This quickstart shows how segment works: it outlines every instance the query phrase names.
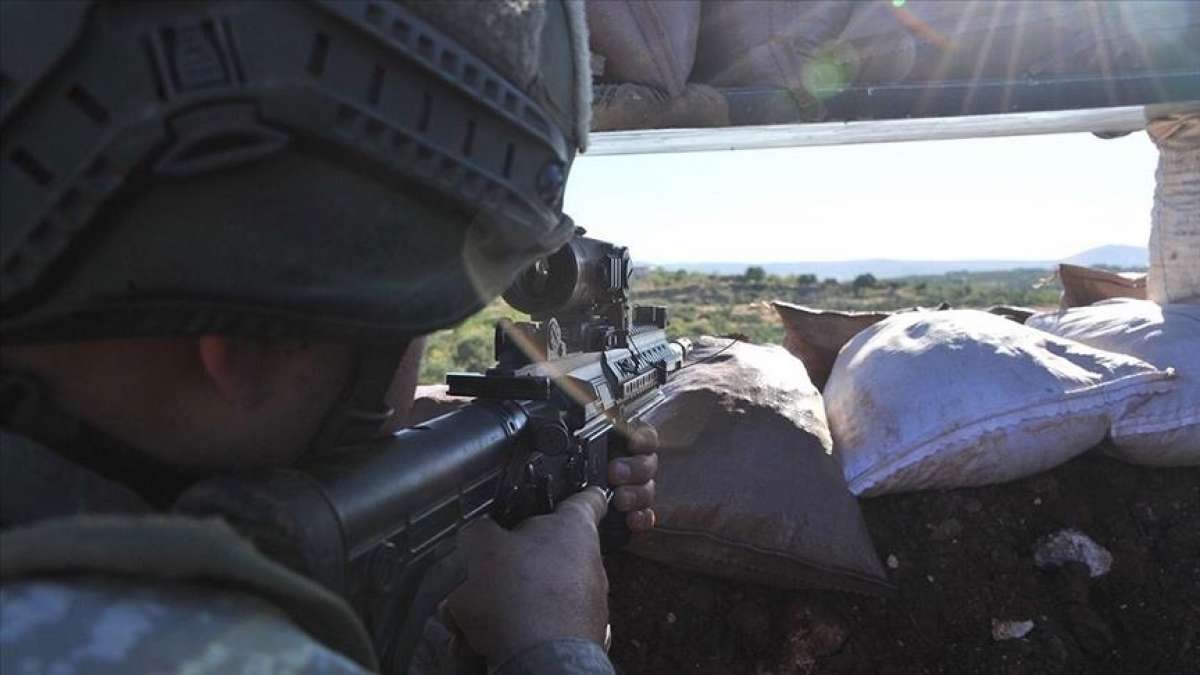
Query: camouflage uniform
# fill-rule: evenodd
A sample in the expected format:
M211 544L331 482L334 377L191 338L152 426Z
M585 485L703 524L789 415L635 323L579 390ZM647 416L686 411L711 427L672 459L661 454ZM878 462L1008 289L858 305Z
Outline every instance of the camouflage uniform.
M63 577L60 569L99 566L96 561L70 561L39 574L13 573L10 559L0 557L0 673L20 675L162 673L263 675L281 673L348 675L369 672L363 666L306 632L279 606L255 594L231 589L229 583L175 580L83 572ZM8 527L26 527L46 523L69 523L72 515L120 512L111 522L147 520L152 514L151 509L126 490L22 436L0 431L0 521ZM495 671L501 675L535 675L543 673L613 673L612 667L600 646L586 640L559 640L538 645L515 656ZM428 631L415 671L444 672L448 651L441 642L449 635L443 630ZM13 533L0 534L0 556L12 554Z
M184 584L149 584L96 577L71 581L29 580L0 586L0 671L8 675L49 675L155 673L270 675L276 674L351 675L366 673L359 665L309 637L271 604L249 595ZM604 652L596 644L585 640L557 640L536 646L517 655L495 671L499 675L538 675L550 673L604 674L614 672Z
M71 675L86 673L100 675L137 673L244 674L306 673L328 675L348 675L366 672L351 660L317 642L290 622L280 610L254 596L195 585L141 582L100 577L87 577L69 581L45 579L21 581L0 587L0 670L15 675Z

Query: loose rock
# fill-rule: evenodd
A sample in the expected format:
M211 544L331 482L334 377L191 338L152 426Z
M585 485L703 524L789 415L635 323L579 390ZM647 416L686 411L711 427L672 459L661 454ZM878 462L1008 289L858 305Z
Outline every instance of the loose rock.
M1034 561L1037 566L1044 569L1058 567L1070 562L1076 562L1086 565L1092 578L1101 577L1110 571L1113 558L1111 553L1080 531L1072 529L1065 529L1039 540L1034 549Z
M992 636L994 640L999 641L1024 638L1034 629L1034 622L1031 620L1009 620L1001 621L996 619L992 619L991 626Z

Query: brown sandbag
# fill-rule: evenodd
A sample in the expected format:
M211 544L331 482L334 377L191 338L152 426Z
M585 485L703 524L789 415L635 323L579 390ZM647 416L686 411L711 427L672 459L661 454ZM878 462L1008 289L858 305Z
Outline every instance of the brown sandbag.
M1085 306L1105 300L1116 298L1130 298L1146 300L1147 294L1147 275L1143 273L1119 273L1106 270L1067 264L1059 264L1058 275L1063 288L1060 304L1061 309Z
M1008 79L1045 75L1109 75L1178 68L1192 64L1200 51L1200 12L1186 0L1155 2L1132 1L1060 0L1033 2L1022 0L910 0L898 6L889 0L875 0L858 4L840 40L856 55L849 67L859 84L947 80Z
M640 129L718 127L729 126L729 106L726 98L710 86L698 84L687 84L679 96L672 97L657 89L645 85L624 83L620 84L596 85L593 102L592 131L608 131Z
M823 391L840 348L862 330L890 316L889 312L863 312L820 310L780 301L772 303L780 318L786 331L783 347L802 361L812 384Z
M603 82L627 82L654 86L672 97L681 94L691 72L695 56L701 9L699 2L651 2L644 0L590 0L586 5L590 49L604 58Z
M764 86L783 87L795 90L810 90L815 83L825 83L826 71L814 67L814 58L820 57L832 46L850 18L853 3L831 0L796 2L781 2L777 0L743 0L732 2L704 1L693 80L717 86Z
M848 492L839 466L831 455L832 443L821 398L799 362L780 347L750 345L707 337L699 339L690 364L665 386L667 401L648 416L660 435L660 460L656 506L659 522L655 530L633 536L630 552L676 567L728 579L783 588L821 587L866 592L884 591L888 585L856 501Z

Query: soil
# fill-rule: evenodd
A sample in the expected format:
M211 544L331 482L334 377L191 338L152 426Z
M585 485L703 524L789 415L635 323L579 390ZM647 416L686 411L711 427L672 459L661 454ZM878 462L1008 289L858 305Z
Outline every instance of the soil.
M886 496L861 501L864 515L896 593L882 598L827 591L791 591L741 584L683 572L623 553L608 557L614 663L625 673L1200 673L1200 468L1153 469L1128 465L1092 452L1044 474L998 486ZM1033 549L1041 538L1067 528L1080 530L1113 554L1111 572L1094 579L1082 564L1044 570L1034 564ZM994 639L992 622L1033 621L1033 629L1023 638Z

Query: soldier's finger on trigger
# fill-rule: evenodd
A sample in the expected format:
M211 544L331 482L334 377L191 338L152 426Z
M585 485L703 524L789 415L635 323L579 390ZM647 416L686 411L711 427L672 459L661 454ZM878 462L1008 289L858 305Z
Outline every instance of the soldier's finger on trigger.
M656 487L655 482L651 480L641 485L623 486L616 489L613 501L614 506L620 511L625 512L637 511L651 507L654 503Z
M656 476L658 468L658 454L646 454L620 458L609 464L609 480L611 485L636 485L645 483Z

